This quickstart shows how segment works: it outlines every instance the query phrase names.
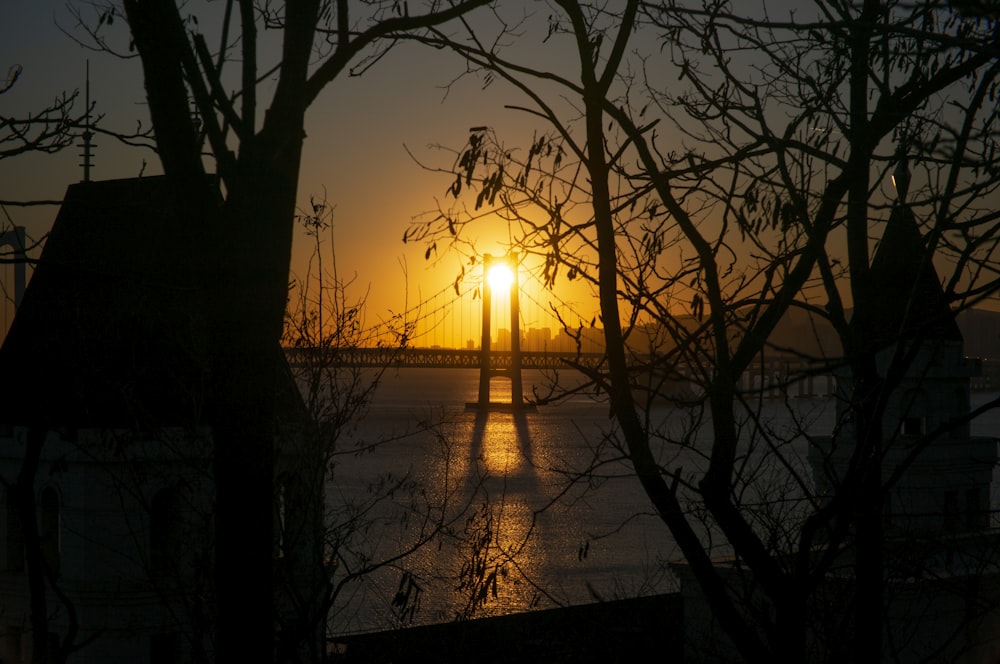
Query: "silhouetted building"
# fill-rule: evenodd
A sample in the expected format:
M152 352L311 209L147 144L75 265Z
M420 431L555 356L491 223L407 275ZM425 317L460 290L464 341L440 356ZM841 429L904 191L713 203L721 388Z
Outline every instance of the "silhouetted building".
M549 345L550 350L562 353L570 353L579 351L584 353L603 352L604 348L604 330L600 328L582 326L572 330L560 329L555 335Z
M946 300L913 215L907 207L896 206L872 262L871 277L878 286L871 319L852 318L852 323L876 352L877 370L890 388L883 422L882 485L904 468L888 491L883 505L885 630L883 661L994 662L1000 654L1000 540L990 521L992 478L998 459L996 438L970 436L969 423L950 425L970 411L970 379L979 372L979 362L965 358L962 335ZM809 609L811 646L820 661L845 645L837 640L852 621L847 608L854 589L854 550L849 546L841 552L831 572L815 590ZM817 496L829 495L832 487L843 486L856 448L857 435L849 408L853 384L845 368L837 378L835 433L810 440L809 455ZM740 661L732 644L715 622L689 569L682 563L673 566L681 578L684 607L686 661ZM766 610L766 601L760 593L747 590L755 586L747 570L735 560L718 560L717 565L750 611ZM907 362L901 376L889 374L900 358ZM926 434L941 432L927 443Z
M205 414L209 384L209 312L203 286L206 268L219 248L205 243L203 228L175 213L165 177L80 183L70 186L0 354L0 477L6 490L0 516L0 662L29 662L32 644L27 570L31 547L26 547L17 479L34 448L39 453L37 472L20 486L37 502L38 535L47 570L45 589L51 643L78 629L73 662L187 662L212 653L213 534L212 427ZM289 374L278 396L289 434L276 440L279 478L292 477L311 453L293 433L305 411ZM279 517L306 521L317 516L288 508ZM322 510L321 491L311 509Z
M524 349L532 351L544 351L548 350L552 336L551 333L551 328L546 327L544 328L530 328L525 332L523 344Z
M928 261L915 220L906 208L896 207L872 263L872 280L879 284L874 310L880 313L861 334L876 344L879 375L891 382L890 365L910 357L905 373L889 394L883 426L885 480L912 455L921 438L970 413L970 379L980 372L979 361L965 357L963 336L945 300L934 266ZM969 422L954 425L924 448L892 488L884 507L888 532L910 535L978 531L988 526L992 473L997 461L996 438L970 436ZM837 400L839 432L810 449L818 489L840 483L847 472L857 435L847 409L849 396L842 388L851 384L846 375L841 377Z

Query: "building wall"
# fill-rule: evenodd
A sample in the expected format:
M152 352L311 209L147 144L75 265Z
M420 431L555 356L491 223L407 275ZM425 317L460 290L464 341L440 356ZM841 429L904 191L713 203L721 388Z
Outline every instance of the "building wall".
M949 422L968 414L970 406L970 380L979 371L979 363L964 357L961 341L938 341L925 344L918 349L906 375L890 396L883 422L883 479L887 481L898 468L905 464L909 466L893 488L887 505L891 531L915 533L952 532L985 527L991 499L993 470L998 458L996 439L970 436L969 422L950 427ZM846 376L840 376L837 421L840 426L837 436L817 438L809 453L817 489L821 496L845 476L853 452L856 435L847 410L850 396L843 392L851 384ZM877 358L881 373L886 376L895 352L894 347L883 351ZM925 436L947 427L929 445L922 442Z
M138 440L125 433L84 430L69 436L51 433L45 443L35 484L36 498L54 494L58 499L58 587L72 601L78 623L78 642L93 640L72 656L72 662L173 662L190 661L194 623L205 619L195 615L190 599L206 589L207 579L199 577L195 560L211 551L211 488L205 460L211 445L203 434L163 433L158 440ZM31 629L26 576L11 551L17 546L13 516L7 508L0 510L0 533L3 570L0 575L0 660L6 662L31 661ZM0 440L0 479L12 483L19 472L24 449L25 431L16 427L10 436ZM65 635L70 627L70 615L51 588L47 598L54 634ZM169 549L168 564L153 568L159 554L150 547L152 531L160 533L157 543ZM154 515L150 509L168 491L179 497L168 511Z

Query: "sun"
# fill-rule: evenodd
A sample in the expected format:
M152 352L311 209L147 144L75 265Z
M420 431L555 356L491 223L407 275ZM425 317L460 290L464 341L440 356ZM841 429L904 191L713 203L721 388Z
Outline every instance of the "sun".
M492 291L497 292L504 292L510 289L514 276L510 266L504 263L497 263L489 269L487 276L487 281Z

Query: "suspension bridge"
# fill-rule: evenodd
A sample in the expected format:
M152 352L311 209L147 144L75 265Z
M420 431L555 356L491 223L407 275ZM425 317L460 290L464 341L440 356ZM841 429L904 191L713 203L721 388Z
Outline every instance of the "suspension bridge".
M600 369L605 362L603 330L596 327L596 315L587 316L540 283L535 274L519 269L516 254L497 258L486 255L481 273L438 291L408 311L376 325L361 335L366 343L346 346L287 350L292 364L315 363L367 367L465 368L480 370L479 400L469 407L522 407L521 373L523 369L550 370L572 368L587 370ZM777 358L759 362L739 380L739 388L767 396L824 396L833 392L834 378L806 361ZM489 380L501 376L511 381L511 403L489 403ZM491 284L488 275L491 262L509 266L512 281L502 286ZM673 367L670 372L672 381L686 384L698 369ZM652 356L632 348L631 353L641 364Z
M597 316L591 311L581 311L579 305L565 301L542 284L537 274L520 266L516 255L484 259L480 269L427 297L411 309L359 330L341 342L291 346L285 350L293 366L321 364L364 367L466 368L480 371L479 400L469 406L484 407L522 407L521 370L600 369L605 362L603 330L596 326ZM803 363L777 359L758 365L740 379L740 387L769 395L822 396L833 391L832 377L818 375ZM23 266L7 266L7 273L2 275L4 295L3 332L8 328L26 283ZM506 404L489 403L489 381L502 376L511 383L511 402ZM511 281L501 287L490 283L487 276L491 261L509 267ZM0 243L24 250L23 229L0 235ZM672 368L673 377L693 376L696 369ZM633 355L643 355L632 348Z
M418 306L360 333L360 343L288 349L292 366L313 363L382 367L471 368L480 370L479 400L469 407L531 407L523 402L521 369L596 368L603 362L603 332L595 327L596 315L587 326L583 318L572 306L542 287L531 271L522 271L518 254L512 253L502 257L484 256L477 275L459 280L422 301ZM503 376L510 380L511 402L503 404L490 403L490 379ZM544 304L536 293L545 293L548 297Z
M596 315L593 311L582 312L578 304L567 302L545 287L531 270L517 269L517 259L512 257L492 257L487 255L481 269L430 295L404 313L377 323L365 331L363 345L354 352L358 360L378 362L385 357L383 351L394 348L407 350L412 362L436 366L470 366L470 359L486 346L499 357L509 356L512 351L521 350L526 360L541 368L561 357L599 356L603 350L603 331L596 326ZM487 274L497 266L508 271L506 284L492 283Z

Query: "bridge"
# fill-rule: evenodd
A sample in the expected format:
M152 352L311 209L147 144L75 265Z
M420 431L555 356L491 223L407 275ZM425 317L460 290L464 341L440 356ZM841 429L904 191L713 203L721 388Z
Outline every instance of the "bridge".
M590 316L591 324L585 327L582 317L547 289L539 288L540 280L522 267L519 254L512 253L498 257L486 254L473 273L426 299L415 308L361 333L357 343L346 344L332 343L322 348L297 348L287 351L292 366L314 363L368 367L471 368L480 371L479 399L468 406L475 408L501 407L516 409L532 406L524 402L521 375L523 369L597 368L603 361L603 334L593 326L597 316ZM502 376L510 380L511 401L503 404L490 403L490 380ZM521 302L523 297L532 308L529 316L534 325L525 326ZM549 301L543 305L531 290L547 297ZM575 329L567 320L578 320ZM505 326L503 314L510 315ZM527 283L522 284L522 275L527 277ZM494 308L501 315L494 317Z
M596 318L592 312L581 313L542 285L542 278L519 265L517 255L495 258L487 256L477 269L401 314L362 329L345 344L334 341L308 348L286 347L287 357L293 366L411 367L442 369L462 368L480 371L480 398L475 407L522 405L521 370L600 369L604 363L603 332L594 325ZM833 378L818 375L808 365L775 359L756 366L739 380L741 389L776 396L782 391L801 396L830 394ZM22 296L26 282L22 263L20 271L4 274L2 280L7 295L2 323L5 331ZM503 376L511 382L511 404L489 404L489 380ZM487 269L492 262L507 263L513 268L510 284L500 287L486 283ZM24 252L24 229L0 235L0 244ZM671 368L673 382L688 383L683 376L694 376L696 369ZM635 357L637 365L647 364L649 358Z
M565 301L543 285L541 277L522 265L516 281L499 287L489 285L484 276L484 262L500 262L492 257L482 261L459 280L422 299L406 311L366 327L359 345L374 348L404 348L415 349L409 365L424 359L432 366L463 366L470 352L475 353L487 345L491 352L509 353L520 351L566 357L574 356L579 352L598 355L603 349L603 331L595 326L597 313L596 303L589 303L587 311L580 311L579 306ZM454 355L446 360L436 357L435 351Z
M337 366L382 367L463 368L481 369L482 353L480 349L356 347L340 349L286 349L286 354L292 366L302 366L315 363ZM554 370L577 366L594 369L604 361L604 353L591 352L575 354L544 351L521 351L521 369ZM499 372L511 371L514 361L511 350L494 350L489 352L489 370Z
M461 368L480 371L480 401L473 405L480 407L489 401L489 379L500 376L510 379L512 404L517 405L521 394L520 370L555 370L572 368L599 369L605 363L603 331L584 321L589 320L551 291L540 286L538 277L525 270L514 270L511 283L499 287L487 283L486 275L492 262L518 263L516 255L500 258L486 257L478 274L433 294L412 310L364 334L367 343L355 347L322 349L294 349L288 351L291 364L319 363L327 366ZM774 356L753 364L739 380L739 389L773 398L788 395L806 397L831 395L835 383L831 374L802 359ZM697 391L691 378L698 374L701 367L670 367L670 383L688 392ZM651 357L632 350L638 372L635 380L642 382ZM450 346L464 340L466 348ZM519 283L522 275L528 283Z

